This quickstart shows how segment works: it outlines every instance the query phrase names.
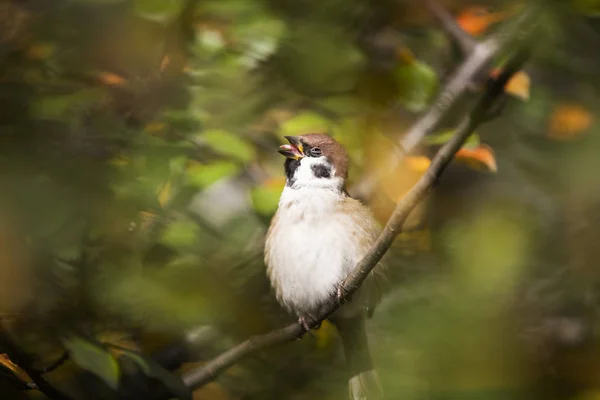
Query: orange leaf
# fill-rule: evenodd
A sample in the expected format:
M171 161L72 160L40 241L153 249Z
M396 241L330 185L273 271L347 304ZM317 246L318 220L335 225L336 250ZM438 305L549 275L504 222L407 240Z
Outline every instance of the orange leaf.
M4 366L13 372L20 379L24 381L31 381L31 379L26 372L22 370L19 366L14 363L10 359L7 354L3 353L1 354L0 355L0 364Z
M123 86L127 83L126 79L116 74L108 72L103 72L98 75L98 79L104 84L111 86Z
M511 77L511 78L506 84L504 88L505 92L512 95L525 101L529 100L530 95L530 91L531 81L529 75L523 71L519 71ZM495 78L499 75L502 70L501 68L497 68L492 70L490 76Z
M553 111L550 118L548 136L553 139L560 140L569 140L574 138L589 128L592 123L594 118L591 112L587 109L577 104L564 103L556 106Z
M493 172L494 174L498 170L496 161L493 150L488 145L480 145L479 147L473 148L462 148L456 153L455 157L456 161L464 164L476 170L481 171Z
M490 12L486 7L480 6L472 6L474 7L469 7L458 14L456 18L457 22L464 31L474 36L478 36L482 34L493 24L505 20L508 16L508 12Z

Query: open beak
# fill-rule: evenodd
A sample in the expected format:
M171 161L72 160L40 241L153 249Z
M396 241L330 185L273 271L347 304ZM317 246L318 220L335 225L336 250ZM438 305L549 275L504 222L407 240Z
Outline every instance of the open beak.
M304 157L303 148L299 138L295 136L284 136L290 144L285 144L279 147L279 153L285 156L286 158L299 159Z

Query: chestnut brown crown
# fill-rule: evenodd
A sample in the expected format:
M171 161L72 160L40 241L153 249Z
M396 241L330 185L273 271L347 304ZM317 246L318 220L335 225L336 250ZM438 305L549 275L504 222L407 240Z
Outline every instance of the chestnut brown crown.
M319 133L314 133L310 134L306 134L298 137L304 144L310 148L316 148L320 149L323 156L325 156L334 167L336 171L336 176L346 179L348 175L349 163L348 153L342 145L332 137L328 135Z

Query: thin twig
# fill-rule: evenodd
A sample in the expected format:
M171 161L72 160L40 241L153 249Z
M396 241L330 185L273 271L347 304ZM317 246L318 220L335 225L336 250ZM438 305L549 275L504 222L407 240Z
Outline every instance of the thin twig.
M436 0L426 0L425 3L431 12L440 22L444 31L459 48L463 56L468 56L473 50L477 43L477 42L471 35L464 31L451 14L442 7L439 4Z
M519 70L527 58L528 52L520 50L507 64L498 78L491 80L481 98L469 114L462 121L452 137L437 153L427 171L416 184L399 203L384 229L368 253L356 266L340 287L341 298L332 300L315 321L314 325L325 319L337 309L342 301L350 297L360 286L390 247L397 235L401 232L402 226L413 209L428 193L454 156L478 125L487 121L499 98L503 95L505 84L514 73ZM265 334L252 337L222 354L200 367L186 373L183 377L184 383L190 388L197 388L213 380L223 371L245 357L260 350L284 343L304 335L305 331L301 324L295 323ZM498 51L499 45L493 45L494 52Z
M422 115L400 139L397 144L395 158L385 171L394 170L405 156L410 153L420 144L424 137L434 131L445 117L456 102L468 89L482 72L499 53L511 47L523 37L528 36L532 31L536 24L534 23L541 10L542 1L537 1L531 5L510 24L506 31L502 31L488 39L475 45L466 60L457 68L426 113ZM368 198L379 181L383 172L378 169L367 175L356 185L350 191L352 196L363 199Z

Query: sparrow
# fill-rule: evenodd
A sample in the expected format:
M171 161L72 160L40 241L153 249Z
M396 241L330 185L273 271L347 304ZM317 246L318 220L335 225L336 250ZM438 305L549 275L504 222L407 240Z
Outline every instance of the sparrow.
M289 144L281 145L278 152L285 156L284 169L287 180L278 204L278 208L272 219L265 241L265 261L268 276L279 303L290 312L296 315L306 330L310 329L309 319L314 319L328 302L336 299L339 286L368 251L380 233L380 227L368 208L359 201L349 196L346 187L349 165L349 157L343 146L330 136L323 134L307 134L300 136L285 136ZM350 375L349 384L349 395L352 400L369 400L382 398L381 386L370 355L366 332L366 319L371 316L380 298L381 266L377 265L358 291L353 294L352 299L343 303L328 319L337 329L341 338Z

